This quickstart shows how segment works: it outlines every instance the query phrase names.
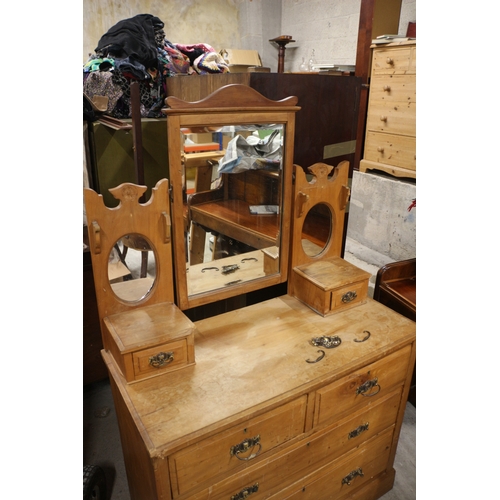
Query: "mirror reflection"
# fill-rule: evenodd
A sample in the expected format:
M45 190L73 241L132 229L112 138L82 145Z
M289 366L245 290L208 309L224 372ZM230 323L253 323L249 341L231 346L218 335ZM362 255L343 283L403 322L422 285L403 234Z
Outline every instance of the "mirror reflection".
M326 247L330 239L333 229L333 223L331 210L329 206L324 203L318 203L309 210L306 216L303 224L301 241L304 252L310 257L314 257L320 254Z
M181 130L184 200L186 205L185 214L186 261L188 296L237 284L279 272L279 260L284 127L281 123L260 125L235 125L219 127L202 127Z
M108 276L109 282L114 293L121 299L127 302L136 302L145 298L152 288L156 277L156 262L155 255L152 244L144 236L137 234L126 235L116 242L111 251L108 260Z

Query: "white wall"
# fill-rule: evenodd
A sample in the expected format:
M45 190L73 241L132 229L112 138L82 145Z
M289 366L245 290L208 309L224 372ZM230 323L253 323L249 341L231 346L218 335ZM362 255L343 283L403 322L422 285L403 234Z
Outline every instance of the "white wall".
M361 0L282 0L282 13L281 34L290 35L295 39L296 43L288 45L285 54L285 71L298 71L303 58L307 62L314 48L317 63L344 65L355 65L360 12ZM416 0L402 0L399 29L399 34L405 35L409 21L416 21Z

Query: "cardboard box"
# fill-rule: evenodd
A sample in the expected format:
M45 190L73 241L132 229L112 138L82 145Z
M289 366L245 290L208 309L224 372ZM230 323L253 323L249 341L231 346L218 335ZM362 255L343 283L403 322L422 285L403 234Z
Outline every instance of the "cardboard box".
M248 69L252 67L261 67L262 63L258 51L252 50L223 49L219 53L228 65L230 73L243 73L248 72Z

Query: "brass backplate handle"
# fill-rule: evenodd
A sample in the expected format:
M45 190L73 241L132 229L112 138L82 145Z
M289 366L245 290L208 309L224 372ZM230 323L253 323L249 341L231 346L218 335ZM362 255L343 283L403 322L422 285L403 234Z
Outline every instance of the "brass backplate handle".
M361 385L357 388L356 393L358 395L360 394L365 397L371 397L379 393L381 389L381 388L379 384L378 383L378 378L375 378L367 381ZM375 392L371 391L374 387L376 387L379 389ZM370 391L372 392L366 393L369 391Z
M341 344L342 341L340 337L335 335L336 336L331 336L313 337L311 340L311 344L317 347L323 347L329 349L337 347Z
M245 488L235 495L231 495L231 500L242 500L246 499L249 495L258 491L259 485L260 484L256 483L252 486L248 487Z
M230 456L235 456L240 460L244 461L248 461L256 457L260 452L262 448L260 441L260 435L245 440L238 444L231 447L230 452ZM258 450L246 457L240 457L239 454L254 450L257 445Z
M345 484L350 485L354 478L358 476L362 477L363 476L364 476L363 472L361 468L358 468L352 471L342 479L342 484Z
M155 368L160 368L174 361L174 353L172 352L161 352L149 358L149 364Z
M350 439L358 436L362 433L368 430L369 426L369 422L366 422L366 423L359 426L355 429L348 433L348 439Z
M343 303L347 303L351 302L357 298L357 293L354 291L349 291L344 294L343 294L341 299Z

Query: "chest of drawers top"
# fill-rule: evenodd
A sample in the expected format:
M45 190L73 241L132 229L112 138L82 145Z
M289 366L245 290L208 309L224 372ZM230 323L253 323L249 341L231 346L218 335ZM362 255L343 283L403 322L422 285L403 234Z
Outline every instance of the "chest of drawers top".
M123 380L119 387L153 455L163 456L195 442L203 436L247 420L264 411L269 411L338 379L352 371L402 348L415 340L415 324L370 299L362 305L326 318L315 313L307 306L287 295L215 317L196 322L196 364L179 371L154 379L144 380L128 386ZM325 357L315 364L306 361L318 359L318 348L310 344L313 337L338 335L343 342L336 349L325 349ZM117 380L123 379L108 359L108 366ZM368 330L371 336L364 342L355 341L365 338Z

